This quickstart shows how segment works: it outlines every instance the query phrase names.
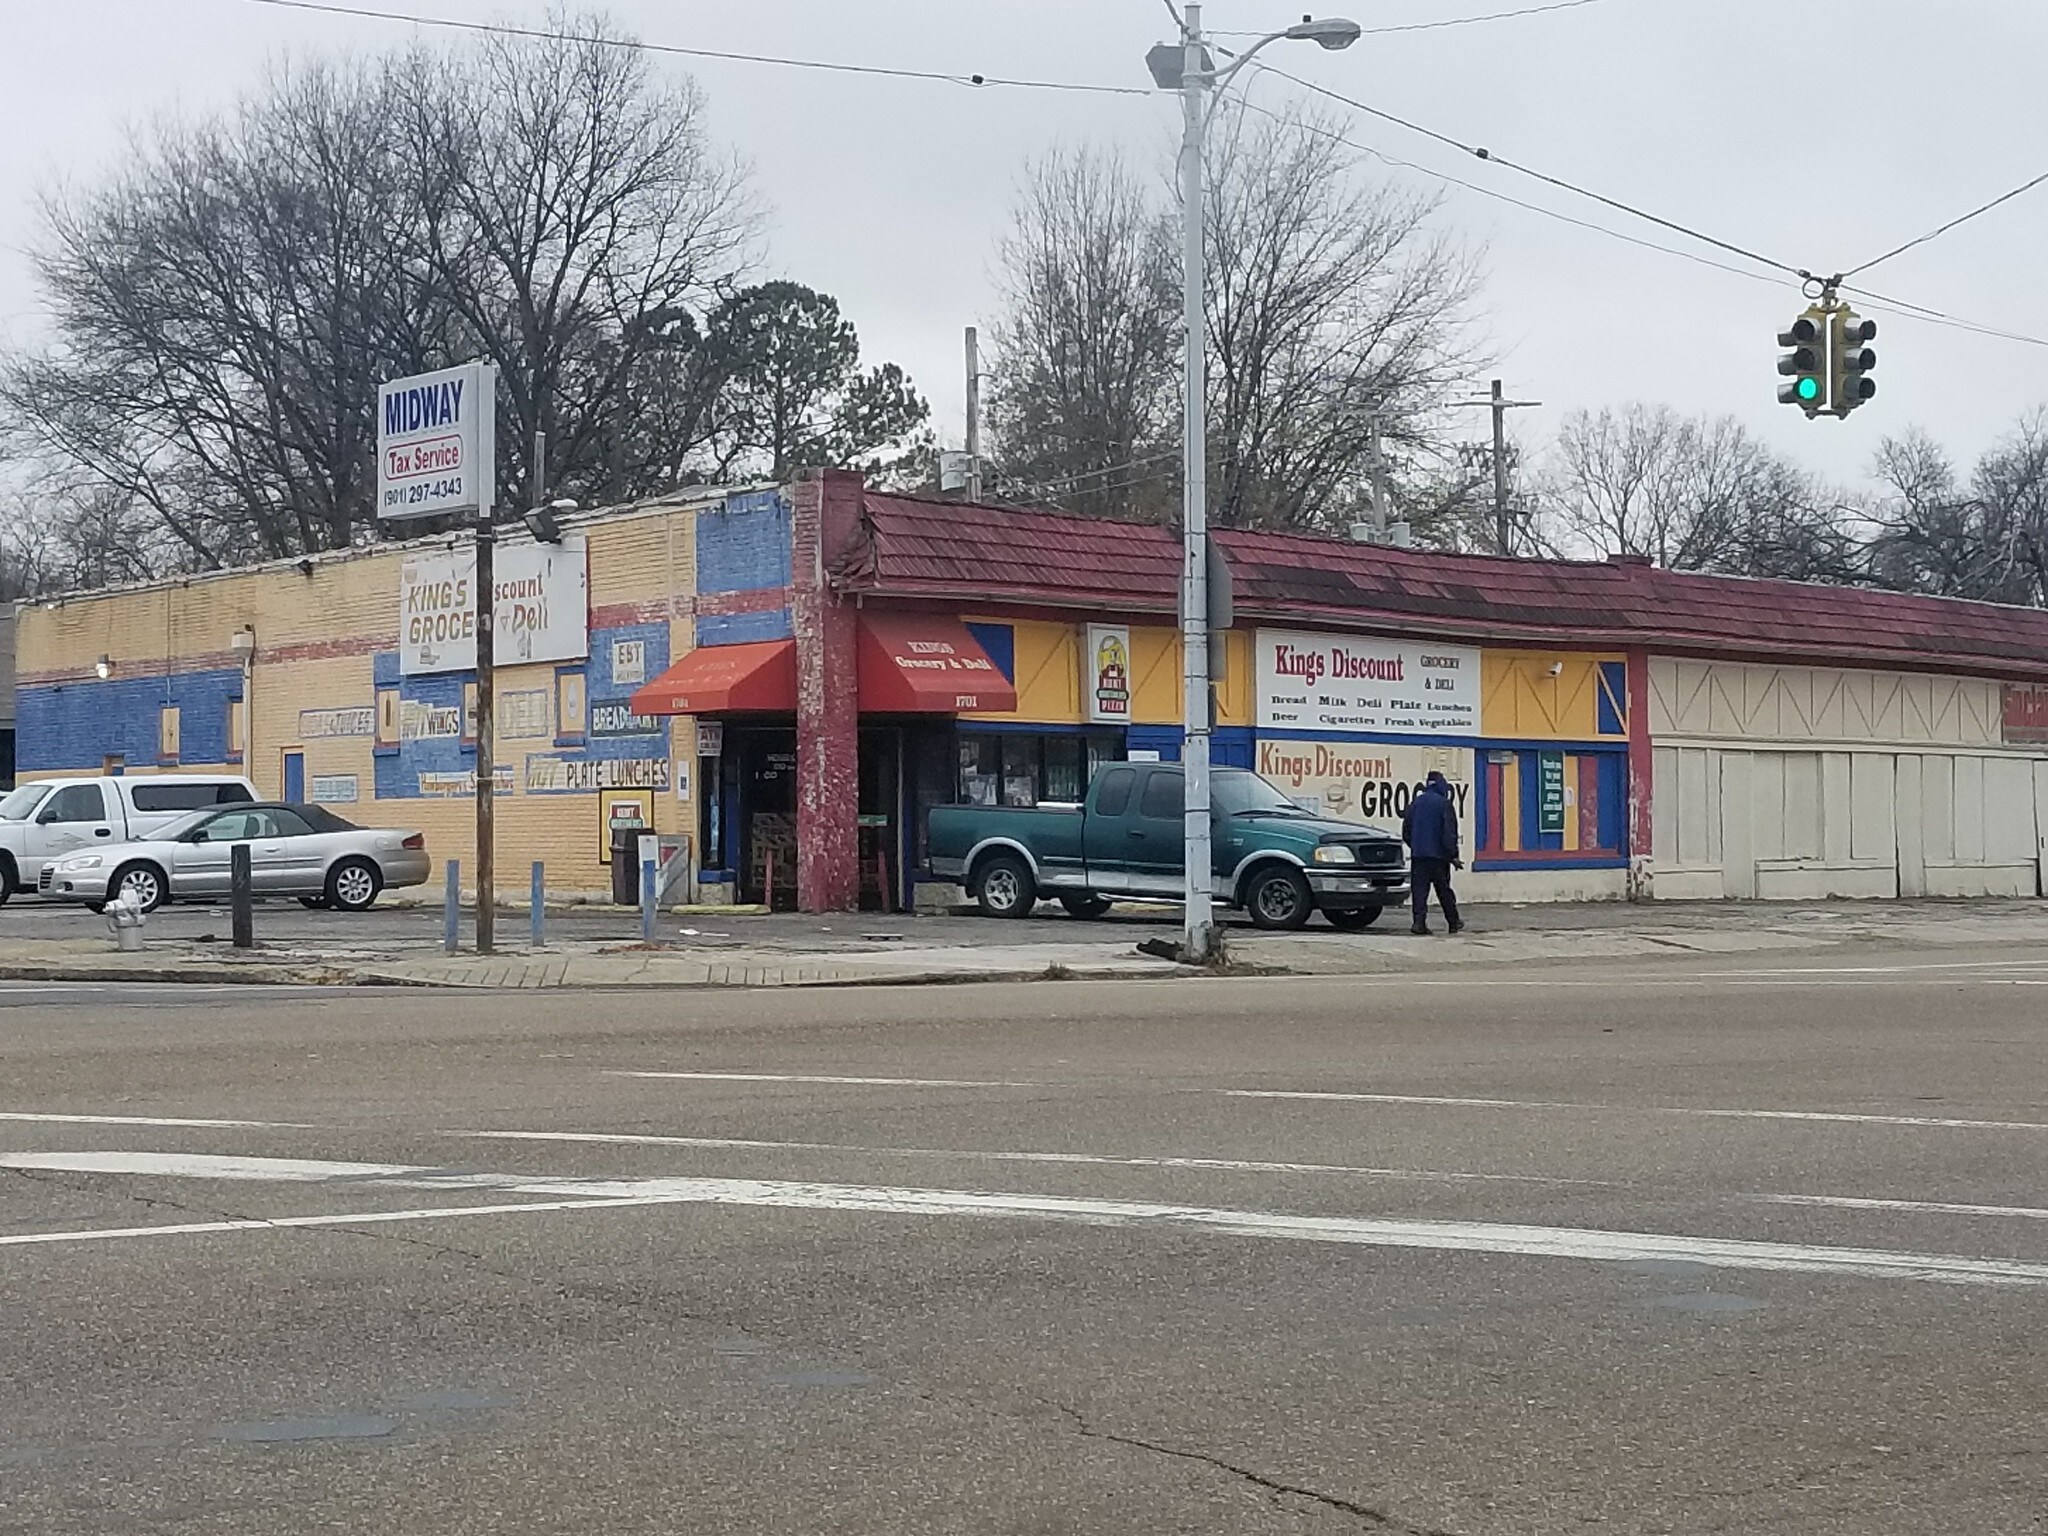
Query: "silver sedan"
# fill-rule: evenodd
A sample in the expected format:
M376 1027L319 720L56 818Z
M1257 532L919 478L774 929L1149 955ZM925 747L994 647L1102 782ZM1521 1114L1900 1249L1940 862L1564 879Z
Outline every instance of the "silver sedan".
M258 897L295 897L308 906L360 911L370 908L383 888L422 885L430 876L430 862L422 832L360 828L318 805L246 803L197 810L153 832L147 839L75 853L45 865L38 880L40 893L53 899L80 902L96 910L127 893L147 911L171 901L222 900L230 896L232 852L237 845L249 846L253 892Z

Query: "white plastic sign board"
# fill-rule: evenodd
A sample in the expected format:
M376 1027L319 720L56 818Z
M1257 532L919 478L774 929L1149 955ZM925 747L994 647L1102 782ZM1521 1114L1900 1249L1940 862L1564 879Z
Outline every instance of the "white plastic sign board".
M1479 734L1481 700L1480 652L1471 648L1377 637L1259 630L1256 645L1257 723L1261 728L1425 736Z
M495 501L495 369L488 364L474 363L381 384L377 404L378 452L377 507L380 520L388 522L454 514L474 514Z
M575 535L558 544L503 544L495 550L495 661L500 666L578 660L588 656L588 539ZM475 550L468 548L410 555L400 563L399 644L402 676L474 669L476 662Z

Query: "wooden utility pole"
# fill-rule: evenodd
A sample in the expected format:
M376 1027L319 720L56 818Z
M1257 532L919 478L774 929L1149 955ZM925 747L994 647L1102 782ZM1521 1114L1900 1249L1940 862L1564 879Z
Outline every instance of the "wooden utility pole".
M1465 405L1481 405L1489 407L1492 413L1492 460L1494 488L1495 553L1508 556L1514 553L1513 527L1508 502L1505 419L1508 409L1539 407L1543 402L1530 400L1510 400L1505 398L1503 380L1493 379L1488 397L1459 403Z

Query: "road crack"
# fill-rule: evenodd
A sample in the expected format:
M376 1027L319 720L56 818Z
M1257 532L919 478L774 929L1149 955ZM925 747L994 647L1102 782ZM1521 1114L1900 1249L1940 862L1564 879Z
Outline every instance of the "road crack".
M1452 1536L1439 1528L1417 1526L1376 1508L1304 1485L1289 1483L1228 1461L1207 1452L1164 1444L1099 1428L1077 1410L1065 1404L1040 1399L1067 1418L1082 1437L1099 1440L1156 1455L1199 1463L1230 1475L1267 1493L1304 1499L1351 1516L1373 1530L1389 1532L1399 1536Z

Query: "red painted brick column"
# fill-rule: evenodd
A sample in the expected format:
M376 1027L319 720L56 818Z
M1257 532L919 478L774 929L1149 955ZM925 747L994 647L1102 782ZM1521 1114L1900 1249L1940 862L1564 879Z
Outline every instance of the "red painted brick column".
M1629 866L1627 888L1629 900L1644 903L1654 898L1653 825L1654 759L1651 732L1649 661L1648 651L1637 647L1627 651L1628 807Z
M804 471L792 486L791 614L797 661L797 888L799 909L810 913L856 908L860 889L858 851L858 699L856 611L827 588L825 569L852 536L861 516L864 481L858 473L835 470Z

